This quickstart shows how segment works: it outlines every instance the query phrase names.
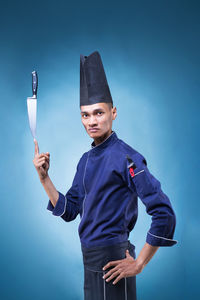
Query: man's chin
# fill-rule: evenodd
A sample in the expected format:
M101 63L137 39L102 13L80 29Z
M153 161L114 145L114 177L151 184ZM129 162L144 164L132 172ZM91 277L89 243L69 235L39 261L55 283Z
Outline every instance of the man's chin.
M98 138L102 136L102 132L101 134L100 130L99 130L95 132L92 132L88 131L88 133L91 138Z

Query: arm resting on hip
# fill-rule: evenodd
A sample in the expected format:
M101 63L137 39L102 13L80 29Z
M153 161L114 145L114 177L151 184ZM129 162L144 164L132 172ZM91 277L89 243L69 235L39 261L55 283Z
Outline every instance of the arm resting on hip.
M137 260L139 266L143 266L144 267L151 259L154 255L158 249L160 247L156 246L153 246L147 243L145 243L145 244L141 250L136 260Z

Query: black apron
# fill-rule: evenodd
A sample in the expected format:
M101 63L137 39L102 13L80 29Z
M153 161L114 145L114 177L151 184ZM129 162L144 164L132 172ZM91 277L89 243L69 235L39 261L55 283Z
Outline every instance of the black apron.
M118 282L114 286L113 284L114 278L110 282L106 282L102 277L111 269L109 267L105 272L101 269L110 261L122 259L126 258L125 251L128 249L131 256L136 258L135 251L135 246L130 243L130 241L126 241L116 245L99 247L87 248L82 246L82 250L84 267L84 300L136 300L136 276L129 277L123 278Z

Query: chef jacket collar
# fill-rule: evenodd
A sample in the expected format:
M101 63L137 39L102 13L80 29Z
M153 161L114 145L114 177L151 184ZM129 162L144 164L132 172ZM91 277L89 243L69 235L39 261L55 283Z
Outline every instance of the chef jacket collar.
M95 153L96 152L102 151L102 150L111 145L115 142L118 138L115 132L113 131L112 131L109 137L108 137L101 143L95 146L94 140L93 143L91 145L92 149L90 150Z

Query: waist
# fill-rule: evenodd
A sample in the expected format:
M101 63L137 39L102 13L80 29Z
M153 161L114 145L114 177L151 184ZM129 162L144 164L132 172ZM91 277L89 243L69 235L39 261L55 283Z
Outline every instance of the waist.
M103 266L110 261L122 259L126 257L125 251L128 249L131 256L136 257L135 252L135 245L131 244L129 240L127 240L127 241L107 246L102 246L87 248L82 245L81 248L82 249L83 261L84 265L90 268L98 270L102 270Z

